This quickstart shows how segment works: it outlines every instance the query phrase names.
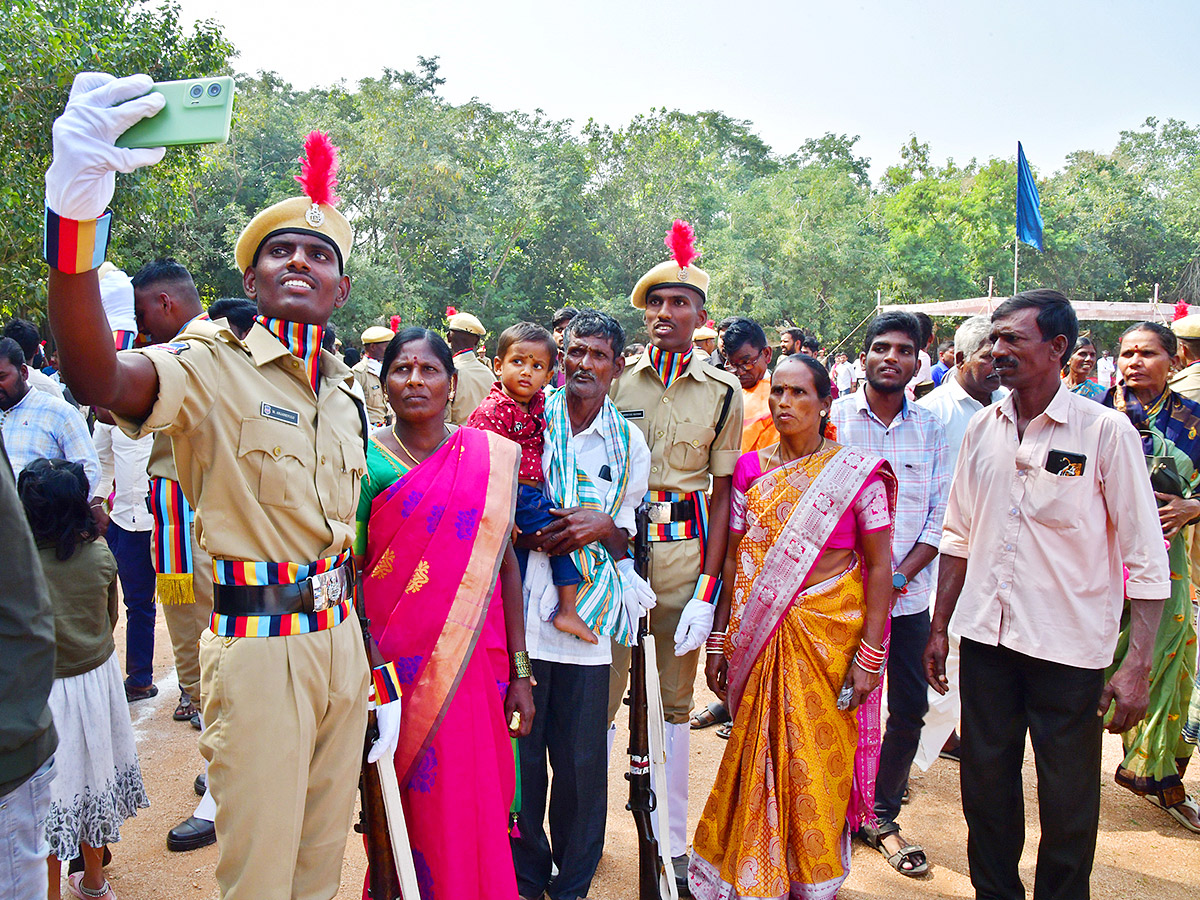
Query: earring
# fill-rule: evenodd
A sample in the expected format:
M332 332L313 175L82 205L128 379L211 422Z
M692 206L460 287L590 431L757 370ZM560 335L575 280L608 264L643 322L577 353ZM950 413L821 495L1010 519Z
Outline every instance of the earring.
M819 414L821 417L825 417L827 415L827 411L823 410L821 410Z

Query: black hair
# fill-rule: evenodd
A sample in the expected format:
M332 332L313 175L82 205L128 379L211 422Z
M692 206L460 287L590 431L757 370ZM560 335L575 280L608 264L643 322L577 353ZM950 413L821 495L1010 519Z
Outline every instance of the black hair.
M800 345L806 337L802 329L793 327L780 330L781 335L786 334L792 339L795 344Z
M917 312L912 314L920 326L920 336L921 342L917 349L922 350L926 349L933 335L933 323L931 318L926 314L922 312Z
M343 354L343 361L348 367L352 367L358 363L362 357L361 351L357 348L353 347L348 347Z
M19 343L13 339L8 337L0 338L0 358L7 359L13 366L18 368L26 364L26 357Z
M3 330L3 336L15 340L20 346L27 360L33 360L39 351L41 338L37 327L27 320L16 318L7 323Z
M334 351L337 339L337 334L336 329L332 322L327 322L324 329L322 340L322 348L327 351L332 352Z
M814 386L818 396L822 400L829 399L832 395L832 383L829 373L823 364L813 356L801 353L794 353L780 359L773 372L777 373L784 363L797 362L807 367L811 372ZM824 417L821 423L821 433L824 437L826 427L829 423L828 417Z
M879 335L891 332L901 332L908 336L914 343L914 352L924 349L921 340L921 327L916 317L909 313L898 311L892 311L879 314L868 326L864 337L863 352L868 353L872 344Z
M1157 337L1165 352L1172 357L1176 356L1178 349L1178 342L1177 337L1171 329L1159 323L1147 321L1135 323L1121 334L1119 344L1130 334L1141 331L1150 332Z
M739 317L733 316L728 316L719 321L716 326L716 330L720 333L725 331Z
M1066 346L1059 364L1065 367L1078 336L1078 319L1068 298L1060 292L1050 289L1037 289L1016 294L1003 302L992 312L992 323L1026 309L1038 310L1036 321L1043 341L1049 341L1060 335L1066 337ZM1135 325L1130 331L1139 329L1141 325Z
M735 317L727 327L724 336L724 345L725 355L727 359L740 350L747 342L755 350L760 352L767 347L767 339L764 331L759 324L746 317Z
M573 318L564 334L564 342L568 342L573 337L593 337L598 336L608 340L612 349L614 360L622 356L625 349L626 334L623 328L615 318L605 313L589 308Z
M217 319L224 318L239 331L246 332L253 326L257 310L256 303L246 298L222 298L212 303L207 310L210 319Z
M519 322L507 328L500 334L497 345L496 356L502 360L513 345L520 342L528 342L541 343L546 350L551 364L557 359L558 347L549 331L539 325L529 322Z
M627 345L622 351L622 355L633 357L641 355L645 350L645 343L636 342Z
M403 329L390 340L385 350L381 363L382 380L386 381L391 365L405 344L422 340L428 342L438 360L443 366L448 376L453 376L456 371L453 361L453 354L446 342L439 334L431 330L416 326L411 326Z
M552 326L556 328L560 325L571 321L575 316L579 315L580 310L572 306L566 306L556 310L553 314L551 322Z
M820 342L815 336L807 336L802 339L801 346L804 348L815 352L820 350Z
M165 257L156 259L144 265L131 279L132 286L135 290L144 287L164 283L176 284L186 287L195 299L199 299L193 278L188 269L172 257Z
M953 350L955 346L955 342L952 340L944 340L939 343L937 348L938 352L938 355L948 350Z
M68 460L39 458L28 464L20 474L18 480L18 492L33 536L38 540L54 542L57 560L65 561L71 557L81 542L94 540L100 535L88 503L88 482L82 464Z

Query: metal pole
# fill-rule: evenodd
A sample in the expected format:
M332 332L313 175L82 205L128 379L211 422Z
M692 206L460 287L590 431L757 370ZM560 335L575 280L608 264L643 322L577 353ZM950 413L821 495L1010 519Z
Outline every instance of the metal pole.
M1018 291L1018 275L1019 253L1019 246L1020 240L1019 236L1015 236L1014 247L1014 280L1013 295L1015 296Z

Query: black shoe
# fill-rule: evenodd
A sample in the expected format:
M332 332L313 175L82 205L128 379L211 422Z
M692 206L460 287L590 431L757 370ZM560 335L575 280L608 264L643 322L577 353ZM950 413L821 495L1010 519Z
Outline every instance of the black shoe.
M213 822L192 816L183 821L168 832L167 841L168 850L178 852L185 852L207 846L216 842L215 826Z
M958 745L951 749L944 749L939 752L939 758L950 760L956 762L961 762L961 745Z
M207 790L207 778L206 773L201 773L195 778L193 787L197 796L203 797Z
M672 858L672 867L674 871L677 889L680 897L691 897L687 874L689 862L689 858L686 853Z
M190 719L190 723L193 728L198 731L202 731L202 724L200 714L196 712Z
M158 689L156 685L152 684L145 688L134 687L125 682L125 692L127 700L130 703L155 697L158 693Z
M69 861L68 871L68 875L84 871L84 862L82 853ZM107 845L103 847L102 866L106 867L111 863L112 855Z

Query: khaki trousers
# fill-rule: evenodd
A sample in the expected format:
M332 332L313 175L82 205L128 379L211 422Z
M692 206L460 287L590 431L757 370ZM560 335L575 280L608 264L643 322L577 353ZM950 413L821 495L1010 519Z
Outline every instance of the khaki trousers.
M195 702L199 704L200 684L199 640L203 631L209 627L213 605L213 588L211 558L196 542L193 533L191 537L194 575L192 581L195 602L188 604L162 604L161 608L171 640L178 682L181 690L186 691Z
M666 722L673 724L687 724L693 705L693 688L702 647L682 657L674 656L674 634L684 607L691 598L701 571L699 539L670 542L655 542L651 544L649 580L657 598L657 604L650 612L649 628L656 641L656 654ZM613 642L608 713L611 723L620 712L628 681L630 661L630 649Z
M337 893L365 739L368 668L357 618L353 616L334 628L310 634L261 638L222 638L205 629L200 641L201 697L205 727L200 739L201 753L208 762L208 785L216 804L215 824L219 848L216 875L223 900L329 900Z

